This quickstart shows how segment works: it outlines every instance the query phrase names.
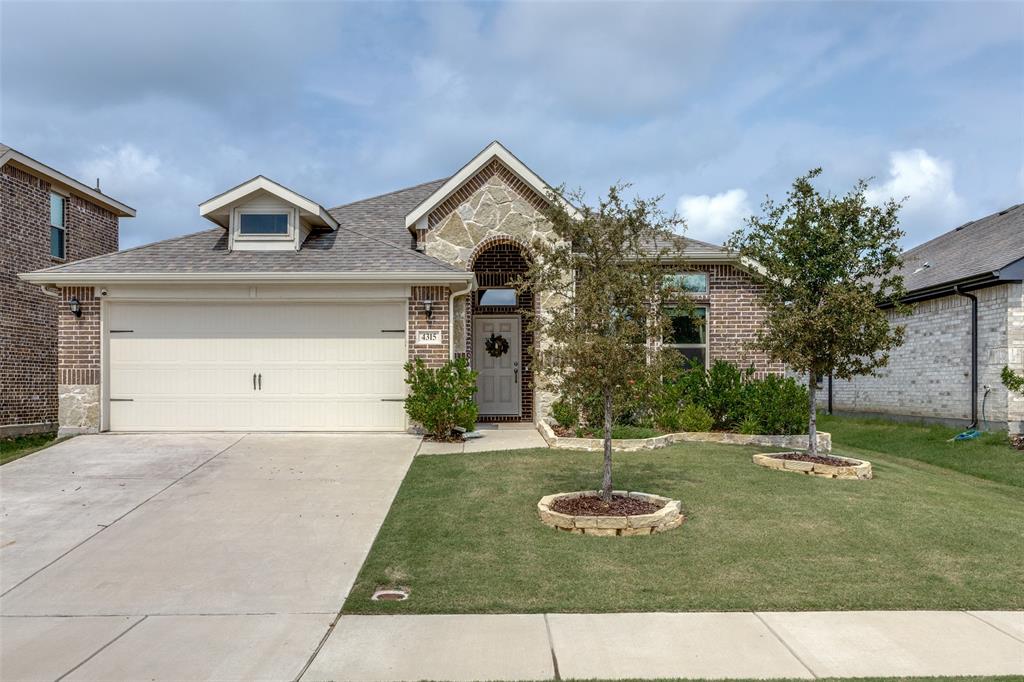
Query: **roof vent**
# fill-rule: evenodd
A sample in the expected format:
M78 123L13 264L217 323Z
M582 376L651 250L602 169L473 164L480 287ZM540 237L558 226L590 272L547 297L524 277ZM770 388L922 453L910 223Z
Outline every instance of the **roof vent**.
M912 274L917 274L925 270L930 268L931 266L930 262L925 261L921 266L914 270Z

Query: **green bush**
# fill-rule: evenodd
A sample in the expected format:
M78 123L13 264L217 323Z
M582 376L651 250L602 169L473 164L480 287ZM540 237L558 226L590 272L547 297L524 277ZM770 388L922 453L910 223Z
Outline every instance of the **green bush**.
M737 429L738 433L751 435L764 433L762 432L760 423L757 419L747 416L740 423Z
M792 378L785 378L774 375L768 375L763 378L750 380L743 385L743 401L744 421L756 422L759 434L787 435L806 433L807 429L809 395L806 388L798 383Z
M715 362L706 374L706 387L702 404L712 416L714 430L730 430L744 419L743 389L744 375L734 364L720 360Z
M466 358L459 358L437 368L428 368L420 357L405 365L406 377L405 381L411 388L405 403L405 409L411 420L422 425L428 434L441 438L449 438L456 426L473 431L478 413L473 397L477 389L476 381L477 373L469 369Z
M683 408L680 414L679 421L681 427L684 431L695 432L706 432L711 430L714 422L713 418L708 408L692 403Z
M552 403L552 416L559 425L569 428L575 428L579 421L579 414L577 409L571 400L563 397Z

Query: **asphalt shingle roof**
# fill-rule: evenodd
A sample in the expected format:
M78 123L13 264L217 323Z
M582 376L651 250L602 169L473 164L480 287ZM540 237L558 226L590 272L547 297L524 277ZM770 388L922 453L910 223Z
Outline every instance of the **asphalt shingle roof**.
M218 228L51 268L47 272L74 273L222 273L353 272L415 272L422 273L459 272L456 268L407 247L400 247L370 236L344 228L310 235L299 251L228 251L226 230Z
M934 287L997 271L1024 257L1024 204L1017 204L1005 210L967 223L903 253L902 271L906 290L910 292Z
M414 250L411 235L405 225L405 216L445 183L444 178L329 209L329 213L338 221L339 229L332 232L313 232L298 251L228 251L226 229L217 228L50 268L46 272L89 274L193 273L384 272L406 272L421 273L462 272L458 268ZM686 238L688 257L724 253L723 247ZM652 250L666 245L652 244Z

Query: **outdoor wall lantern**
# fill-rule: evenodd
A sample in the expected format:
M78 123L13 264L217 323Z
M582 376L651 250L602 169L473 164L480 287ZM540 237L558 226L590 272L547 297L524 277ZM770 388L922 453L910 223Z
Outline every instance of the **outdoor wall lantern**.
M69 308L72 314L76 317L81 317L82 312L81 307L80 301L76 297L72 297L68 302Z
M424 303L424 309L427 319L431 319L433 311L432 308L432 301L427 299Z

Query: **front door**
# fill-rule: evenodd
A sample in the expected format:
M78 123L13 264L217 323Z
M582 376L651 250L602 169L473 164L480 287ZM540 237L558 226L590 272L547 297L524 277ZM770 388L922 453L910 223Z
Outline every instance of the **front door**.
M478 372L476 401L481 415L498 416L521 416L521 321L518 316L504 317L478 316L474 320L473 344L474 348L474 369Z

